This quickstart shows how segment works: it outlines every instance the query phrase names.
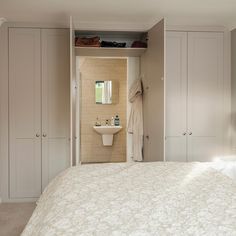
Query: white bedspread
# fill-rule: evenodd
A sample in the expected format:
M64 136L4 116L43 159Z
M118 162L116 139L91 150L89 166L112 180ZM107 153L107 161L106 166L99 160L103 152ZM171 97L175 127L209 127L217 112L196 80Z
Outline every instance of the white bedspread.
M125 163L121 164L93 164L70 168L55 178L48 186L39 200L37 207L24 231L22 236L73 236L77 235L86 236L143 236L150 235L173 236L204 235L211 236L215 235L230 236L236 235L236 184L233 180L207 165L199 163Z

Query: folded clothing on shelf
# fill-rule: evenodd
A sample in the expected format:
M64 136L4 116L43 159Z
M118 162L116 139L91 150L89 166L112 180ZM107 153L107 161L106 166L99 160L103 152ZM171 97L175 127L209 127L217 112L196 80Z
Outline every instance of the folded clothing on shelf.
M138 41L134 41L131 46L133 48L147 48L147 43L146 42Z
M111 42L109 41L102 41L101 43L101 47L110 47L121 48L125 48L126 47L126 43Z
M97 37L81 37L83 38L77 37L75 39L75 46L80 47L100 47L100 37L96 36Z

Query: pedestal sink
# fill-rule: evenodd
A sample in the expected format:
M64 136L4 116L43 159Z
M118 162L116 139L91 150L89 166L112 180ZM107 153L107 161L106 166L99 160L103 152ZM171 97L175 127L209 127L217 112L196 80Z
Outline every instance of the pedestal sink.
M122 128L121 126L95 126L93 127L96 132L102 135L102 139L104 147L105 146L112 146L113 142L113 135L119 132Z

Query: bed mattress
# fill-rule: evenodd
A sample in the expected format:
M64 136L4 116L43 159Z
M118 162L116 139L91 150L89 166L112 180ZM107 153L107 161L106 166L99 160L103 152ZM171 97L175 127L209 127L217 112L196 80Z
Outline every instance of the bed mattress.
M38 201L34 213L21 236L49 236L53 235L62 236L73 236L77 235L86 236L96 235L101 236L139 236L158 235L165 236L212 235L236 236L236 185L234 181L209 165L202 163L170 163L157 162L153 163L132 163L110 164L92 164L69 168L54 179L48 186Z

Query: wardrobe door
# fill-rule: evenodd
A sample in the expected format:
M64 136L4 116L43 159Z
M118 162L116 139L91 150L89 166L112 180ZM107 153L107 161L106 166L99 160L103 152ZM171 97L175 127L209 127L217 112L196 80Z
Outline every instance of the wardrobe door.
M45 187L49 181L59 173L70 165L69 143L70 127L70 87L69 44L69 30L65 29L41 29L42 45L42 147L43 187Z
M223 142L222 137L223 131L222 133L223 95L223 33L193 32L188 34L188 155L189 161L210 161L222 154L222 144Z
M41 98L41 64L40 59L41 55L40 50L40 30L36 29L16 28L10 28L9 31L9 156L10 172L9 176L10 180L10 198L31 198L38 197L41 193Z
M187 129L187 89L187 32L172 32L168 31L166 35L167 39L166 40L166 91L165 95L166 101L166 111L166 121L165 125L166 129L165 148L165 160L170 161L187 161L187 151L186 147L187 137L186 133Z
M143 103L144 125L144 161L164 161L164 66L165 54L165 23L163 19L152 28L148 32L148 48L144 55L141 58L141 69L144 91Z
M75 45L75 32L73 23L73 19L74 18L70 17L70 141L70 161L72 166L76 165L79 160L80 152L79 154L80 144L80 128L76 125L79 123L76 119L78 115L79 110L78 112L76 105L78 93L77 87L76 74L76 66ZM76 137L77 134L77 139Z

